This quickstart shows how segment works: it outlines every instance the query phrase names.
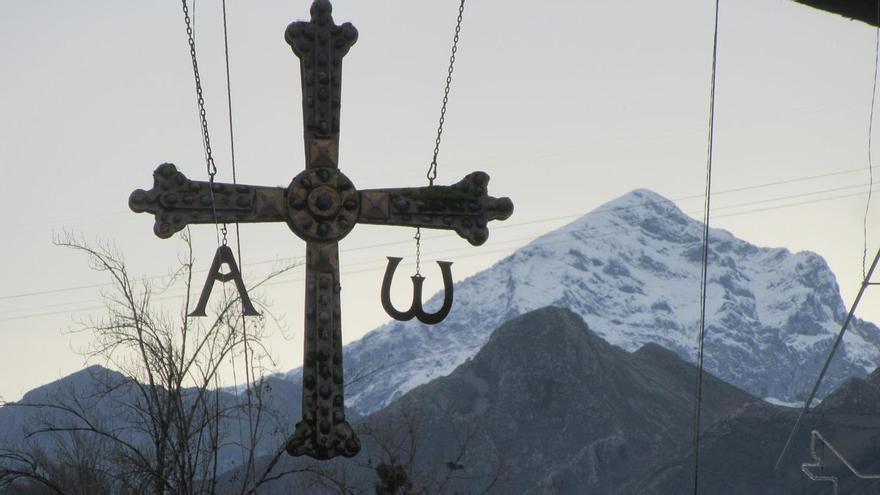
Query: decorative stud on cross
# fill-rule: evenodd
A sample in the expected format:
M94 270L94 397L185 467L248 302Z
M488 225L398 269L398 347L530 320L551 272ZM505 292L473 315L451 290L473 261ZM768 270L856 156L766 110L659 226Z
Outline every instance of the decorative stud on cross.
M358 453L361 444L345 418L344 401L338 244L357 224L390 225L452 230L475 246L483 244L488 238L487 222L508 219L514 207L510 199L487 196L488 174L475 171L454 185L358 191L338 167L342 60L359 35L352 24L334 25L329 0L315 0L311 7L311 21L290 23L284 37L300 60L306 169L298 174L287 188L214 183L190 180L171 164L160 165L153 174L153 188L133 191L128 204L134 212L147 212L155 215L154 234L166 239L190 224L273 222L286 222L291 230L306 242L306 279L302 417L286 447L291 456L307 455L317 459L329 459L340 455L350 457Z

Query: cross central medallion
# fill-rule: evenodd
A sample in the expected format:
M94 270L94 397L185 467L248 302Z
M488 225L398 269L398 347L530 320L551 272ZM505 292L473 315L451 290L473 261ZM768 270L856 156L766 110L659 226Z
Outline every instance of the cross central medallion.
M488 240L488 221L507 219L513 212L513 203L507 198L495 198L487 195L488 174L474 172L452 186L360 190L338 169L342 60L357 39L358 31L349 23L335 26L331 14L332 8L329 0L315 0L311 7L311 21L290 23L284 37L300 60L306 169L299 173L287 188L191 181L171 164L162 164L155 170L152 190L134 190L128 201L134 212L148 212L155 216L154 233L166 239L190 224L272 222L286 222L292 231L306 242L306 274L302 416L287 444L287 451L294 456L307 455L317 459L357 455L361 444L345 417L338 242L358 224L390 225L452 230L475 246Z

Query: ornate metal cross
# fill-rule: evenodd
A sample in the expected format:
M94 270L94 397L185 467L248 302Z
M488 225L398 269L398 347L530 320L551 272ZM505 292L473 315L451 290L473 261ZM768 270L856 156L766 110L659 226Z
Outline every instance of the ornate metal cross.
M345 417L344 401L338 244L357 224L390 225L452 230L475 246L483 244L488 238L487 221L507 219L514 209L509 198L494 198L487 195L488 174L474 171L455 185L358 191L338 169L342 60L359 35L352 24L334 25L329 0L315 0L311 7L311 21L291 23L284 36L300 61L306 167L287 188L213 183L190 180L171 164L162 164L155 170L152 190L135 190L128 199L131 210L155 215L154 234L166 239L188 225L221 222L286 222L290 229L306 242L306 279L302 417L286 447L293 456L306 455L319 459L356 455L361 445Z

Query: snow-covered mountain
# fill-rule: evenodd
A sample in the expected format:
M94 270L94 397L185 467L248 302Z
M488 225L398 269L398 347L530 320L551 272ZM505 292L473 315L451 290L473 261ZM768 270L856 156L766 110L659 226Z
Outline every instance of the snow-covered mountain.
M650 341L665 346L689 361L695 358L699 317L702 223L685 215L674 203L651 191L638 189L610 202L566 226L542 236L490 268L455 284L455 307L444 322L431 328L416 322L390 322L345 347L346 375L361 377L348 387L347 402L360 415L376 411L408 390L450 372L480 349L494 328L516 316L549 305L565 307L578 314L607 341L632 352ZM715 228L710 233L709 274L705 360L708 371L756 395L786 401L803 400L846 313L834 275L820 255L810 252L793 253L783 248L760 248ZM831 368L822 391L828 391L848 376L864 376L880 364L880 328L856 318ZM298 383L302 372L297 368L284 376ZM425 305L429 308L439 307L442 295L436 295Z

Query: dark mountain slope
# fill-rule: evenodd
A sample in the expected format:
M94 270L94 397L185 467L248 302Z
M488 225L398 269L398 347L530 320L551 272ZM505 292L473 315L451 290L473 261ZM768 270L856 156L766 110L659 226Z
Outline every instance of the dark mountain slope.
M715 495L761 494L768 495L825 495L833 493L831 483L810 481L801 470L802 463L810 462L810 435L813 430L820 432L854 467L864 474L880 474L880 372L876 371L866 379L853 378L830 394L815 410L808 414L779 470L773 469L799 411L760 403L752 403L739 412L708 427L703 439L700 467L700 492ZM661 495L693 492L693 459L691 449L686 449L672 456L658 468L625 486L624 493L655 494ZM818 443L817 452L826 465L824 469L812 469L816 474L840 477L840 494L880 494L880 482L858 479L835 458L830 448Z
M493 330L512 318L546 306L564 307L579 315L601 338L629 352L653 342L673 351L686 361L695 362L695 337L699 327L703 224L687 215L670 200L642 188L621 196L563 227L547 233L486 270L455 284L456 304L446 320L433 328L415 321L387 323L344 348L348 375L370 372L374 378L351 384L346 391L347 406L364 415L377 411L416 386L448 374L479 351ZM711 229L707 295L705 368L713 374L759 397L795 402L811 384L847 313L834 274L819 254L756 246L723 230ZM851 376L865 377L880 361L880 329L871 323L855 318L820 391L821 397ZM298 386L301 380L299 368L285 375ZM442 293L427 301L427 307L439 307Z
M648 472L674 452L685 448L691 442L695 369L673 353L652 344L633 354L611 345L594 334L578 315L564 309L550 307L533 311L504 324L493 333L482 350L451 373L412 390L386 408L362 420L357 426L364 439L364 450L355 461L337 461L324 467L363 489L376 479L370 467L382 462L406 465L415 486L427 489L428 493L472 493L492 485L492 493L611 493L640 474ZM736 412L759 400L713 377L707 375L704 417L707 424ZM278 493L303 486L295 481L275 488ZM308 461L285 461L288 467Z

